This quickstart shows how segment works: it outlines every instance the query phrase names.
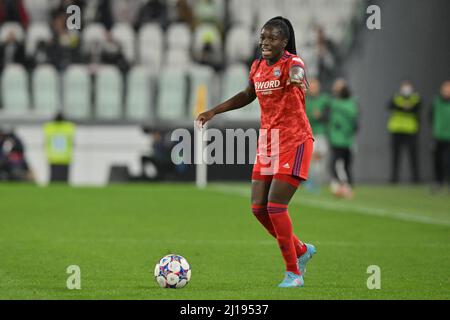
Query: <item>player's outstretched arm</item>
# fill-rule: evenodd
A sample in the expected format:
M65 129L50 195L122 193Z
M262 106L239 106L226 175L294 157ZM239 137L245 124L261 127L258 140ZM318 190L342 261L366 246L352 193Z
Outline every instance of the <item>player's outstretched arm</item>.
M212 109L202 113L197 117L196 121L202 126L207 122L212 119L215 115L229 111L241 108L249 104L256 99L256 93L254 87L249 85L246 89L240 92L231 98L222 103L218 105Z

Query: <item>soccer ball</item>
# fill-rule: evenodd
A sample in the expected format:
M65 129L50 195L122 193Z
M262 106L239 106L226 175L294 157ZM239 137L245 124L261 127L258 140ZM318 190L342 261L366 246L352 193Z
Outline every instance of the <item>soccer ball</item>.
M181 288L185 287L190 280L191 276L191 269L189 264L185 258L179 255L174 254L170 254L165 256L156 264L154 274L155 278L159 285L163 288Z

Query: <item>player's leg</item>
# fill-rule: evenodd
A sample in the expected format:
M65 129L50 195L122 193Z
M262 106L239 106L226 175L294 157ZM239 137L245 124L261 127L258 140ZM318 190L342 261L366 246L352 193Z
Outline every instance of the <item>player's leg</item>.
M263 180L254 180L258 179L258 175L254 173L253 175L252 186L251 198L252 206L252 211L255 217L274 238L277 238L275 230L270 218L269 213L267 207L268 199L268 195L270 187L272 180L272 176ZM305 248L303 247L303 243L299 240L295 234L293 234L293 241L296 252L297 257L299 257L305 252Z
M276 175L275 173L268 196L268 210L277 235L277 239L284 259L286 264L287 274L286 279L282 282L281 286L297 286L292 279L297 273L304 274L306 264L315 252L314 246L300 242L296 237L294 241L292 223L288 211L288 205L296 191L301 181L307 181L313 149L313 140L311 139L299 146L293 155L282 156L281 163L289 163L291 170L286 170L284 166L280 167ZM300 246L302 251L295 260L295 250L292 250L292 242ZM301 282L304 282L302 277Z
M399 169L400 155L402 145L401 143L401 139L399 134L391 134L391 140L392 138L391 145L391 162L391 183L395 183L394 184L398 182L399 173Z
M272 236L276 238L276 234L269 216L267 209L268 195L270 188L271 180L268 179L264 180L254 180L253 178L252 183L251 196L252 212L256 218Z
M411 167L412 179L413 183L419 183L420 179L419 168L418 149L417 144L417 135L413 134L415 135L410 135L406 138L408 138L408 143L409 155Z
M286 266L286 275L284 281L278 286L283 287L298 287L303 286L303 280L298 265L297 256L294 243L292 222L289 215L287 208L290 200L294 194L297 188L287 182L274 179L271 184L268 197L268 212L277 236L277 241Z

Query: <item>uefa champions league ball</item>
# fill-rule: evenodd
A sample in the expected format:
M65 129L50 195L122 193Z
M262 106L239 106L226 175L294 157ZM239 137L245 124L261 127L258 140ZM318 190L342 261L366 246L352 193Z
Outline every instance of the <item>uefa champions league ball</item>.
M154 273L157 283L163 288L181 288L185 287L190 280L191 276L191 269L189 264L185 258L179 255L174 254L170 254L165 256L156 264Z

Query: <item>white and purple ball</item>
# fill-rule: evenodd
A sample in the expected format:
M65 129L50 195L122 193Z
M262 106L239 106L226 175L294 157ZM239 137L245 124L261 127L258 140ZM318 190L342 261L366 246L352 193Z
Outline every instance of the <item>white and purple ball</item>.
M163 288L181 288L185 287L190 280L191 276L191 269L189 264L185 258L179 255L174 254L170 254L165 256L156 264L154 274L155 278L159 285Z

